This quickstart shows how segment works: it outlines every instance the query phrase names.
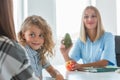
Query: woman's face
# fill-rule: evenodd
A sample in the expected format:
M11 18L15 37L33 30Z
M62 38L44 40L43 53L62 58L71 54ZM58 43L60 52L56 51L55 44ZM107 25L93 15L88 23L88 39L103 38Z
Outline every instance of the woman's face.
M87 30L96 30L97 24L97 20L98 22L97 16L94 10L92 9L87 9L85 12L83 20L85 27Z
M36 26L32 26L24 32L23 36L25 40L27 45L30 46L33 50L37 50L41 48L40 47L44 44L44 37L42 32L41 29L40 29Z

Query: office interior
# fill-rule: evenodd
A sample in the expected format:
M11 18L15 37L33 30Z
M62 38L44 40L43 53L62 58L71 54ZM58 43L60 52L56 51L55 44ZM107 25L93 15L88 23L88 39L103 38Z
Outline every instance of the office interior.
M120 5L117 3L120 3L120 1L118 0L14 0L14 17L15 21L16 33L18 32L21 25L24 20L27 16L34 15L39 15L46 19L47 21L50 25L52 29L53 33L53 37L56 44L56 48L55 46L56 52L55 57L51 59L51 63L55 65L59 65L64 64L64 60L60 53L59 48L61 38L63 37L66 32L70 33L72 36L73 42L79 36L80 20L82 11L85 7L86 6L91 5L96 6L99 10L101 14L103 24L105 28L105 30L110 32L114 34L119 36L120 34ZM70 18L71 16L72 18L72 19ZM64 13L67 12L69 13ZM74 31L73 29L74 27ZM72 22L74 23L71 23Z

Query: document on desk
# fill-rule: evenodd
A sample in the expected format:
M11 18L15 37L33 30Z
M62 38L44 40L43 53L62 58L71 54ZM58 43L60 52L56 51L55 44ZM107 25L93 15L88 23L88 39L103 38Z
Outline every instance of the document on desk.
M114 68L111 67L107 68L109 67L101 68L95 68L89 67L91 68L88 67L86 68L84 68L83 71L87 72L91 72L95 73L100 72L114 72L118 69L120 69L120 67L112 67Z
M43 77L43 79L41 80L57 80L55 78L49 77ZM68 80L66 79L65 79L63 80Z

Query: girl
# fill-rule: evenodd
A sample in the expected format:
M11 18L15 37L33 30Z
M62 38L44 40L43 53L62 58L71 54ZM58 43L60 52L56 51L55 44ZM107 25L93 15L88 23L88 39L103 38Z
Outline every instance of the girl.
M87 6L89 7L86 7L83 13L80 32L80 37L73 46L71 50L70 50L71 47L68 49L65 49L65 46L62 44L60 48L62 54L65 60L66 61L71 60L71 59L76 61L80 61L78 60L82 59L83 63L79 64L78 63L73 66L73 70L80 70L85 67L103 67L109 65L114 65L112 66L116 65L115 52L115 45L114 36L109 32L105 32L105 29L104 31L103 27L99 11L97 10L98 9L92 6ZM70 54L69 51L69 49L70 51ZM69 55L67 54L69 53Z
M27 56L26 57L26 53L24 49L17 43L16 38L14 23L13 16L13 0L0 0L0 80L38 80L38 78L33 75L33 72L32 67L31 67L29 62L30 62Z
M49 26L45 20L41 17L36 15L34 15L29 17L23 22L20 32L18 34L18 38L20 43L24 46L30 58L32 67L34 70L36 74L36 76L38 76L41 80L42 78L42 69L45 68L52 77L56 78L56 80L63 80L63 76L55 69L53 67L47 60L46 57L47 55L51 56L53 55L53 51L52 50L54 46L54 44L52 38L52 32Z

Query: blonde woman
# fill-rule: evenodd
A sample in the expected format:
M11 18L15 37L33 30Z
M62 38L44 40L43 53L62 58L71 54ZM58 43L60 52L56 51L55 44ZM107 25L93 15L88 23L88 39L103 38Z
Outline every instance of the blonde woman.
M84 11L82 16L81 25L80 33L80 37L73 46L73 47L68 48L70 49L65 49L65 46L62 44L60 48L62 54L65 60L65 61L72 60L76 61L76 62L80 60L81 58L83 63L78 63L74 65L72 69L75 70L80 70L84 67L104 67L108 65L114 65L112 66L116 65L115 53L115 49L114 36L109 32L105 32L104 28L103 27L100 14L97 8L93 6L87 6Z

